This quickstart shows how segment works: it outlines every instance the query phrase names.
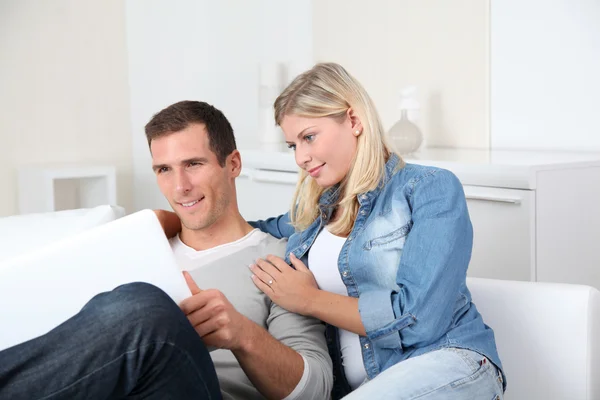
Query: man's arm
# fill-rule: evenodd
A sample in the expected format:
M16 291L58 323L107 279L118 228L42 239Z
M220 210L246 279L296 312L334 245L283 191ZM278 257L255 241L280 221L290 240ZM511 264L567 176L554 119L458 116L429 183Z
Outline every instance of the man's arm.
M333 372L332 361L328 351L325 335L325 324L318 319L291 312L271 301L269 315L266 322L269 332L275 340L300 354L304 360L306 366L300 381L286 400L316 400L329 399L333 384ZM282 241L277 241L261 251L268 253L284 255L286 242ZM287 371L280 371L279 374L285 374Z
M238 360L243 370L254 385L268 399L282 399L289 395L296 387L302 378L304 371L304 359L299 353L275 339L271 334L236 310L223 293L217 290L200 290L188 273L183 272L193 296L181 302L180 307L203 340L207 346L231 350ZM296 329L303 329L299 325Z
M157 217L166 235L169 239L177 235L181 230L181 222L178 216L173 212L168 211L164 210L153 210Z
M277 340L268 332L248 319L248 329L245 333L242 345L240 349L232 351L248 377L261 394L270 399L283 399L291 393L299 383L304 372L304 360L300 354Z
M287 400L320 400L330 398L333 382L333 371L332 362L327 347L325 335L325 325L317 319L290 312L273 302L271 306L270 314L267 321L268 331L276 341L295 351L303 357L307 367L302 378L302 383L296 386L292 395ZM281 371L284 375L287 371Z

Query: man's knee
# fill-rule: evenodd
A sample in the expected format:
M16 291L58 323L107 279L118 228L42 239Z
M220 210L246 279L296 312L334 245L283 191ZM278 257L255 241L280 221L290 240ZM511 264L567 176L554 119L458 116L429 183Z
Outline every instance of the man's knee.
M120 286L111 291L100 294L93 298L82 311L93 314L96 319L106 327L131 331L135 328L147 330L164 327L173 327L185 320L185 316L171 298L162 290L148 283L137 282Z

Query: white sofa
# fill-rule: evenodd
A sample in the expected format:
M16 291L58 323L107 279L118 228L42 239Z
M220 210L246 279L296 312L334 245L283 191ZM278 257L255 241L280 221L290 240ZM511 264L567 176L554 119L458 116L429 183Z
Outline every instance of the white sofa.
M0 218L0 266L3 261L26 252L35 248L41 247L66 237L103 224L112 221L125 215L123 207L104 205L94 208L59 211L55 212L26 214Z
M468 278L467 284L472 293L473 301L482 314L486 323L494 329L497 345L507 378L507 389L504 399L511 400L585 400L600 399L600 292L594 288L581 285L508 281L474 278Z
M600 292L590 287L577 285L522 282L469 278L467 283L472 293L474 302L482 314L486 323L494 329L498 348L507 377L508 386L505 399L510 400L545 400L549 399L582 400L600 399ZM0 269L2 261L31 249L116 219L124 215L124 209L117 207L102 206L92 209L78 210L0 218Z

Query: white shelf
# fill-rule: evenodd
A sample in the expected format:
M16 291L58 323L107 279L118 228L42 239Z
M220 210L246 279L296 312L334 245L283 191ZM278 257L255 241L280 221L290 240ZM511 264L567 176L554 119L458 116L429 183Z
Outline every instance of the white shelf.
M20 214L58 211L57 192L60 181L76 181L77 187L72 195L77 197L70 202L76 205L72 208L88 208L106 204L117 205L116 170L115 166L66 164L67 165L30 165L19 168L18 175L18 205Z

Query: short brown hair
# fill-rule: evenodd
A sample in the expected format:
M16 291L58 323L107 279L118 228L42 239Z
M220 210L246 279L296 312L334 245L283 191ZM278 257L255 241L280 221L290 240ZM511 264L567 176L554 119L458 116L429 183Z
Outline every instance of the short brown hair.
M206 102L192 101L181 101L167 107L156 114L152 118L145 126L145 133L150 147L152 140L186 129L189 125L195 123L204 124L208 134L210 150L216 155L221 166L225 166L225 160L236 148L236 144L233 130L230 123L221 111Z

